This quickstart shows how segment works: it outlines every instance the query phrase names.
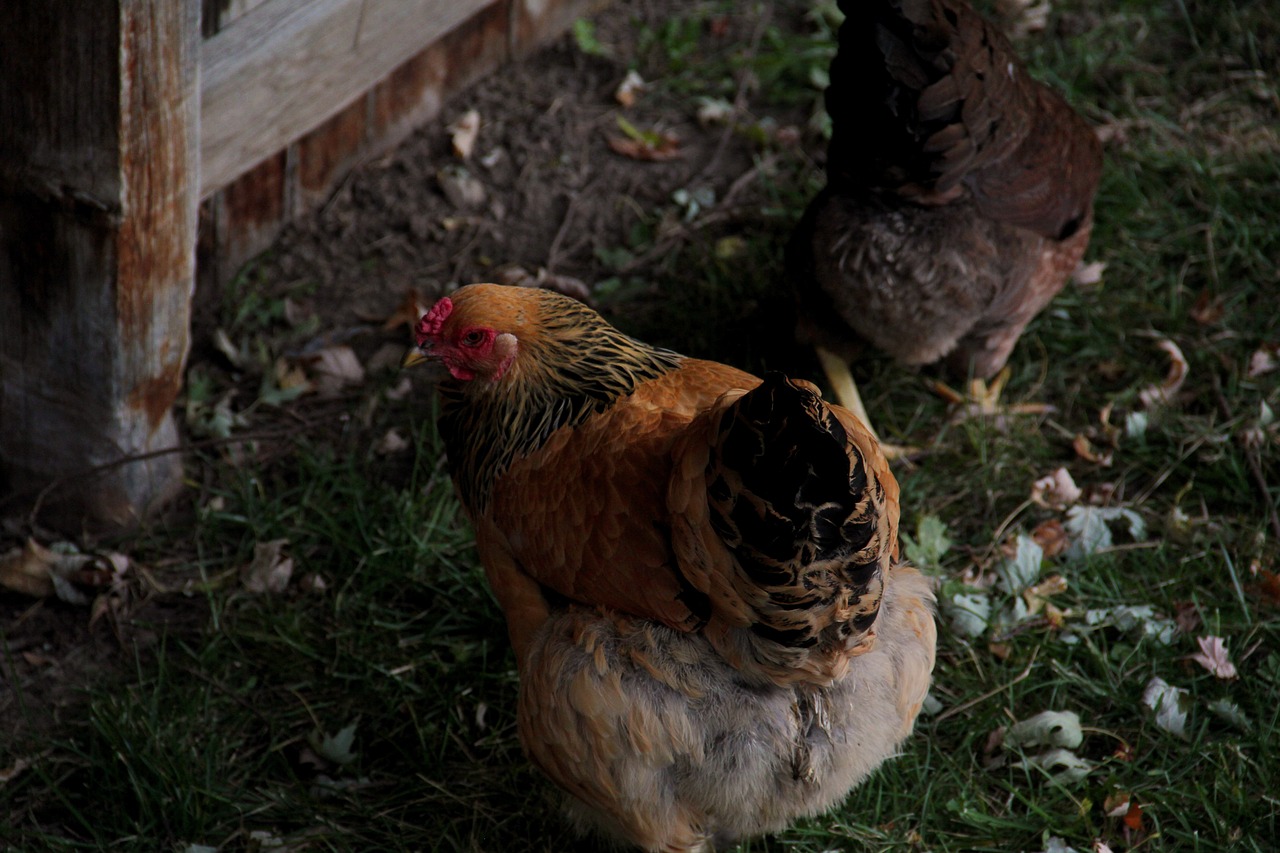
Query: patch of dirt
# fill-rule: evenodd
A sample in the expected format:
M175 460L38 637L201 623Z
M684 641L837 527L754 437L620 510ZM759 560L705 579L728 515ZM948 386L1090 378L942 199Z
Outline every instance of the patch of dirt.
M747 201L757 142L723 124L699 124L695 99L645 90L632 108L622 110L614 94L631 65L647 77L651 63L636 53L632 4L616 4L597 20L597 37L612 50L609 58L584 54L568 36L523 62L508 67L452 100L439 120L418 132L390 154L357 170L315 216L293 223L257 267L255 280L279 295L288 294L324 318L326 328L340 328L388 315L411 286L429 300L451 285L498 279L505 265L579 278L590 285L614 273L599 256L626 244L636 223L673 204L676 191L709 190L721 207ZM642 162L613 152L608 139L626 139L619 116L638 129L668 134L678 140L675 158ZM717 22L715 39L726 53L753 50L770 19L736 15ZM480 129L471 158L464 162L453 155L447 127L470 109L480 114ZM727 101L739 96L739 125L753 121L748 109L756 81L740 76L723 80ZM464 173L483 199L474 205L458 205L446 193L447 173ZM801 108L772 119L784 137L808 117ZM648 21L689 12L685 5L649 4ZM669 238L636 263L639 269L677 244ZM803 26L798 10L789 25Z
M727 71L758 49L768 26L805 31L804 9L766 6L763 14L707 18L696 41L724 55L726 75L715 85L736 110L734 123L699 123L695 98L664 86L644 90L632 107L623 110L614 94L630 67L648 79L667 63L660 43L643 56L636 47L640 19L659 30L664 22L696 17L680 0L657 0L641 4L615 3L595 19L596 37L610 55L587 55L568 35L453 98L441 116L386 155L355 170L319 211L290 225L271 249L247 269L247 288L264 300L288 298L296 315L307 318L323 340L349 340L363 359L387 344L409 345L404 325L389 331L381 326L413 288L428 302L454 284L509 278L502 268L518 264L536 277L541 270L593 284L620 274L646 276L688 241L733 224L737 214L762 204L757 182L765 149L805 158L798 144L813 104L774 108L762 124L752 105L767 102L752 74ZM90 630L87 608L0 592L0 728L36 737L73 711L83 686L129 677L136 655L146 655L158 636L169 631L189 636L202 630L208 605L200 598L164 593L143 598L117 620L102 619ZM220 319L212 310L196 311L190 366L232 382L225 356L212 342ZM635 128L676 138L676 156L663 160L640 160L615 153L608 140L627 138L618 116ZM454 156L448 126L469 109L479 112L481 124L473 152L466 162ZM305 398L279 417L285 426L331 419L343 400ZM448 172L468 174L478 201L460 205L443 186ZM673 195L682 190L708 201L692 225ZM20 543L26 525L15 522L0 539L0 552ZM197 304L208 307L246 291L197 295ZM253 400L259 378L242 375L243 393ZM639 242L635 257L620 263L615 250ZM648 229L644 241L633 239L638 225Z

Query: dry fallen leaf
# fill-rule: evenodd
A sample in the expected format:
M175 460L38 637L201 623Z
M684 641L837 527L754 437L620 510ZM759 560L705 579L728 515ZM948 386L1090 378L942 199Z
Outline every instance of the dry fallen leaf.
M1031 33L1041 32L1045 30L1051 10L1050 0L996 0L996 10L1003 22L1005 29L1013 39L1020 39Z
M1047 520L1038 525L1032 532L1032 539L1041 546L1046 560L1055 557L1065 552L1070 544L1070 540L1061 521L1055 518Z
M1209 289L1205 288L1201 291L1189 312L1191 319L1201 326L1208 326L1213 325L1220 321L1225 313L1225 305L1220 297L1211 293Z
M1113 460L1113 454L1109 452L1101 453L1096 450L1086 435L1080 433L1075 436L1072 445L1074 450L1079 457L1089 462L1109 468Z
M1072 274L1072 278L1077 285L1084 286L1090 286L1098 284L1102 281L1102 275L1107 265L1105 262L1095 261L1087 264L1080 264Z
M1039 746L1048 746L1071 749L1079 747L1083 741L1083 732L1078 714L1073 711L1063 711L1045 710L1024 720L1015 723L1006 730L1002 743L1008 748L1023 748Z
M7 783L16 777L32 765L32 758L21 757L14 760L14 762L9 768L0 769L0 785Z
M312 375L314 388L322 396L334 396L347 384L362 384L365 380L365 371L358 358L350 347L345 345L336 345L319 350L301 358Z
M616 123L626 137L607 137L608 144L615 152L633 159L644 161L657 161L673 159L682 156L679 146L679 138L670 132L654 130L642 131L621 115L617 115Z
M699 124L705 127L726 124L731 120L735 113L735 108L730 102L722 98L711 98L703 96L698 99L698 105L696 116Z
M1184 601L1175 603L1174 623L1179 633L1191 635L1199 628L1202 623L1198 607L1194 601Z
M1263 602L1273 607L1280 607L1280 575L1265 568L1260 568L1257 573L1258 583L1258 591Z
M80 553L73 547L62 542L48 549L32 538L21 547L12 549L0 557L0 587L33 597L42 598L53 596L72 604L86 605L91 602L90 596L112 586L128 571L130 562L127 556L115 553L99 555Z
M283 556L282 551L290 540L283 538L255 544L254 557L240 572L242 582L246 590L255 593L281 593L287 587L294 567L292 558Z
M479 112L473 109L465 112L447 128L451 141L453 152L458 158L465 160L470 158L477 138L481 123L481 118Z
M299 395L312 390L311 383L307 378L304 370L286 358L282 357L277 359L273 367L273 374L276 385L282 392L295 392Z
M1067 469L1061 467L1051 473L1035 481L1032 486L1031 500L1039 506L1059 510L1063 509L1078 502L1082 494Z
M641 161L663 161L677 158L682 156L679 146L679 139L672 134L661 132L654 141L608 137L607 142L613 151L629 158Z
M1147 684L1142 697L1142 703L1154 712L1155 724L1161 729L1177 737L1186 739L1187 708L1189 704L1188 691L1182 688L1174 687L1158 676L1153 676Z
M467 209L475 209L483 205L488 198L488 194L484 184L460 164L448 164L437 171L436 177L439 187L454 208Z
M1170 366L1163 382L1158 385L1152 384L1139 391L1139 397L1143 404L1148 408L1171 403L1184 382L1188 372L1188 362L1179 347L1172 340L1164 339L1157 344L1170 358Z
M629 108L634 105L638 95L642 92L645 86L645 80L634 70L629 70L615 91L615 99L624 108Z
M385 395L389 400L398 401L405 399L412 391L412 383L408 376L404 374L394 387L386 391Z
M1219 679L1232 679L1238 676L1237 669L1230 660L1223 639L1216 636L1203 636L1196 639L1201 649L1199 653L1191 656L1191 659L1198 663Z
M1280 367L1280 344L1272 343L1264 343L1251 355L1246 375L1251 378L1269 373Z
M1027 588L1023 592L1023 597L1027 605L1028 616L1039 613L1043 610L1047 619L1054 628L1061 627L1063 620L1063 613L1049 601L1049 597L1065 592L1068 587L1066 579L1055 573L1039 583Z
M50 572L55 556L33 539L28 539L24 547L12 549L0 557L0 587L29 596L41 598L53 595L54 590Z
M391 428L384 434L375 447L375 453L381 455L387 455L401 452L409 447L409 443L396 429Z

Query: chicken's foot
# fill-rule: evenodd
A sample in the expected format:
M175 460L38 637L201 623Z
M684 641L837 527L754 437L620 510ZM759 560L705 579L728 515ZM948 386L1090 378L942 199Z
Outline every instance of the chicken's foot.
M948 403L963 407L956 413L959 420L976 417L999 417L1007 415L1038 415L1052 411L1052 406L1041 403L1020 403L1006 406L1001 403L1002 392L1011 374L1010 368L1006 365L989 383L980 378L970 379L966 393L962 393L939 381L933 383L934 391Z

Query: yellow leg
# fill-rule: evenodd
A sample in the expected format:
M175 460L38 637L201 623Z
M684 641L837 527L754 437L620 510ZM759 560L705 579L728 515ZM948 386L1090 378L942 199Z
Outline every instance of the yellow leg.
M876 440L880 443L880 438L872 425L848 366L844 360L822 347L816 347L816 352L823 370L826 375L838 403L853 413L864 425Z
M908 457L919 452L919 448L889 444L882 440L873 426L847 364L843 359L819 345L815 350L838 403L851 412L859 419L879 444L886 458L891 460Z

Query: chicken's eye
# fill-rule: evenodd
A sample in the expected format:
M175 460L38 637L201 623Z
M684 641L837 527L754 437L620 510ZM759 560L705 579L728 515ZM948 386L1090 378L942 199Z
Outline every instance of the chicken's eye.
M467 347L477 347L484 341L485 337L484 333L479 330L472 330L465 333L460 340L461 345Z

